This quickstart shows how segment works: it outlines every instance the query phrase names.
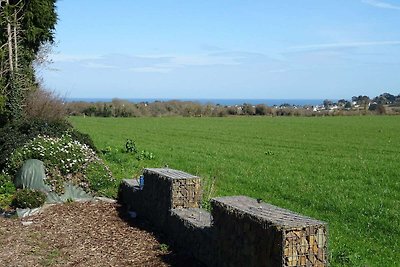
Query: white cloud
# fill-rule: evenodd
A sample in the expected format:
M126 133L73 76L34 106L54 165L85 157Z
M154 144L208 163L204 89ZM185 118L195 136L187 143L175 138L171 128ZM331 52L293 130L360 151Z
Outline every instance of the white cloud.
M117 67L112 65L96 63L92 62L88 62L84 64L85 67L95 69L116 69Z
M400 41L371 41L367 42L357 42L337 43L315 44L301 46L297 46L289 47L290 50L320 50L331 49L352 48L362 47L377 46L398 45L400 45Z
M268 66L272 69L279 69L284 68L279 60L274 59L266 55L261 53L237 51L225 51L227 52L191 54L148 54L134 55L118 54L98 55L94 56L88 55L68 55L62 54L54 55L53 60L56 63L67 64L75 67L79 66L89 69L105 69L123 71L127 71L143 73L167 73L176 70L185 68L198 67L227 66L233 66L246 65L250 66L259 65Z
M378 0L362 0L363 3L379 8L388 9L400 10L400 6Z
M171 71L173 69L168 68L156 67L139 67L135 68L130 68L129 70L134 72L147 73L167 73Z
M274 69L267 72L271 73L285 73L291 71L291 69L287 68L283 69Z
M77 62L85 60L93 60L100 59L100 56L90 55L77 55L59 54L55 54L51 55L51 60L54 62Z
M178 56L172 57L171 63L174 64L181 66L200 66L221 65L238 65L234 58L221 57L209 55L191 55L187 56Z

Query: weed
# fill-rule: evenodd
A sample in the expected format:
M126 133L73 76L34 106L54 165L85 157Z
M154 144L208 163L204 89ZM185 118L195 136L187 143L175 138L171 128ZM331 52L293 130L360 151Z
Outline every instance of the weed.
M41 260L42 267L43 266L52 266L59 262L61 255L61 251L58 249L53 249L46 254L45 258Z
M151 160L155 159L155 157L153 153L148 151L142 150L136 157L136 158L138 161L145 160Z
M128 139L126 141L125 147L126 153L137 153L137 148L134 140Z
M162 243L161 245L160 243L160 249L162 253L168 253L169 251L169 246L166 244Z

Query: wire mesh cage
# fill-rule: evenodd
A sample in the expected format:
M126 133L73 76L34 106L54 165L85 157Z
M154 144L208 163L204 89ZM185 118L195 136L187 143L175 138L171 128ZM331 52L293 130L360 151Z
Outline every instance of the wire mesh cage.
M313 266L320 267L328 265L327 244L327 230L325 225L319 225L317 226L308 226L303 228L286 230L284 231L283 242L283 257L282 261L284 266L296 267Z

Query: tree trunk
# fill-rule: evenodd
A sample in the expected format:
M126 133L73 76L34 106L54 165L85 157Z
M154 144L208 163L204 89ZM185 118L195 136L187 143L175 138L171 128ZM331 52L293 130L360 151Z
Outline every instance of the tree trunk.
M15 70L18 71L18 51L17 34L18 21L17 18L17 11L14 11L14 45L15 63Z
M13 46L12 42L13 42L11 27L11 23L9 17L7 23L7 27L8 41L7 39L8 44L9 52L8 50L9 57L10 73L13 77L14 72L13 55ZM9 0L6 0L6 5L9 5Z

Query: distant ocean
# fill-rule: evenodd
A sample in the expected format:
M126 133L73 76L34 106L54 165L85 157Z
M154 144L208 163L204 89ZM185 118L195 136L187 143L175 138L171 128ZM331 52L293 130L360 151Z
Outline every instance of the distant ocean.
M260 104L264 104L270 106L286 104L301 106L308 105L321 105L325 99L193 99L189 98L185 99L152 98L151 98L129 98L124 100L135 103L146 102L151 103L157 101L168 101L172 100L185 101L190 101L197 102L201 104L218 104L223 106L240 105L246 103L254 105ZM66 98L67 102L74 102L79 101L95 103L96 102L111 102L113 98Z

